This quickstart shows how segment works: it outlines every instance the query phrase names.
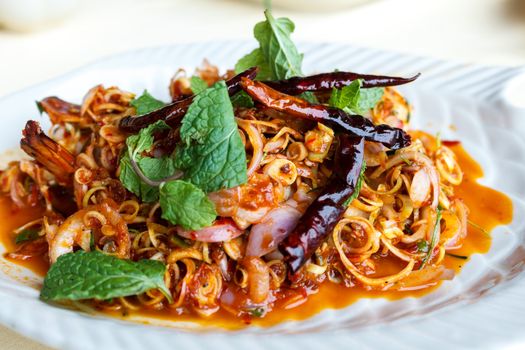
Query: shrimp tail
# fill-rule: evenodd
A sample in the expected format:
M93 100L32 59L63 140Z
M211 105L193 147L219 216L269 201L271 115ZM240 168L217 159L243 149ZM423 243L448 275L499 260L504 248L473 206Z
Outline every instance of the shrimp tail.
M79 122L80 118L80 114L81 106L76 104L70 103L59 98L54 96L50 96L45 98L37 103L37 105L42 112L46 112L50 119L53 124L68 122Z
M59 183L66 184L70 182L71 176L75 170L74 164L75 160L74 156L63 147L46 135L42 130L38 122L31 120L27 122L23 132L23 136L20 143L21 147L28 155L32 157L54 175Z

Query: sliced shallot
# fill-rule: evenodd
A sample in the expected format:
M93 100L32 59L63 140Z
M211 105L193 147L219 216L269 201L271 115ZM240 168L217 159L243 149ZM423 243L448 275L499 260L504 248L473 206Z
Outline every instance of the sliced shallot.
M228 219L220 219L215 221L214 225L199 230L193 231L189 230L185 230L180 227L177 227L177 234L185 238L198 241L211 243L215 242L219 242L228 241L240 236L243 232L234 224L232 220Z
M248 256L260 257L276 249L278 245L295 227L302 214L299 210L287 204L285 204L272 210L265 215L261 222L252 226L248 240L246 254Z
M420 208L428 198L431 188L431 184L430 177L428 173L426 168L422 168L415 173L411 185L409 195L412 202L414 208Z

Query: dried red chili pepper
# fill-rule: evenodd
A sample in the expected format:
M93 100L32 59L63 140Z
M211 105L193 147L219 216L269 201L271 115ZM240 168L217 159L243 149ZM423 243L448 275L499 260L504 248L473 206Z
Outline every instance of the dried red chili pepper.
M320 196L310 205L299 221L298 225L294 230L278 247L281 252L292 273L297 272L327 237L339 220L345 209L344 202L353 194L359 178L364 154L364 138L339 134L339 146L335 156L333 174L327 185Z
M159 109L138 117L130 116L124 118L120 121L119 128L124 131L129 132L137 132L141 129L159 120L163 120L169 125L174 126L178 124L187 111L193 101L194 95L169 104ZM229 95L232 96L241 90L240 85L241 78L246 77L251 79L255 78L257 71L257 67L253 67L245 71L226 81Z
M415 81L420 75L420 73L412 77L407 78L373 75L369 75L350 72L333 72L329 73L325 73L304 77L293 77L285 80L271 81L265 81L264 83L281 92L291 95L297 95L309 91L316 92L329 91L334 88L338 89L348 85L353 81L359 79L363 80L362 88L379 87L394 86L406 84Z
M411 140L409 135L401 129L391 127L385 124L379 125L374 125L370 120L358 115L348 115L343 110L322 105L314 105L302 99L282 93L271 88L264 83L246 78L241 78L241 86L254 100L269 108L300 118L328 124L352 135L363 137L368 141L378 142L393 150L402 148L410 145Z

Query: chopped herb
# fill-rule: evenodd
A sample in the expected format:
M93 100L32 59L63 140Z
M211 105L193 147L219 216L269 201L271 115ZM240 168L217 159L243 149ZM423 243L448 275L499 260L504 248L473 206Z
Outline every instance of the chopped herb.
M24 230L17 234L15 238L15 244L19 244L30 241L34 241L40 237L39 232L40 234L40 229L24 229Z
M421 240L417 242L417 248L419 253L428 253L429 251L429 245L427 241L425 240Z
M360 175L356 184L354 191L350 197L345 201L343 205L346 206L350 205L354 199L356 199L359 195L364 179L364 175L366 168L366 163L363 159Z
M266 311L265 308L261 307L254 307L256 308L252 308L247 312L249 312L251 316L260 318L261 317L265 314Z

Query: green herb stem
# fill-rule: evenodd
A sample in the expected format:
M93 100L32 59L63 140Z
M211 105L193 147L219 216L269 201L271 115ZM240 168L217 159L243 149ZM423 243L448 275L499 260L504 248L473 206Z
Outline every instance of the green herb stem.
M421 265L419 268L419 270L423 269L424 267L428 262L432 255L434 249L437 244L438 236L439 231L440 233L441 227L440 223L442 215L442 214L440 209L438 207L437 211L437 215L435 224L430 243L429 249L423 260Z

